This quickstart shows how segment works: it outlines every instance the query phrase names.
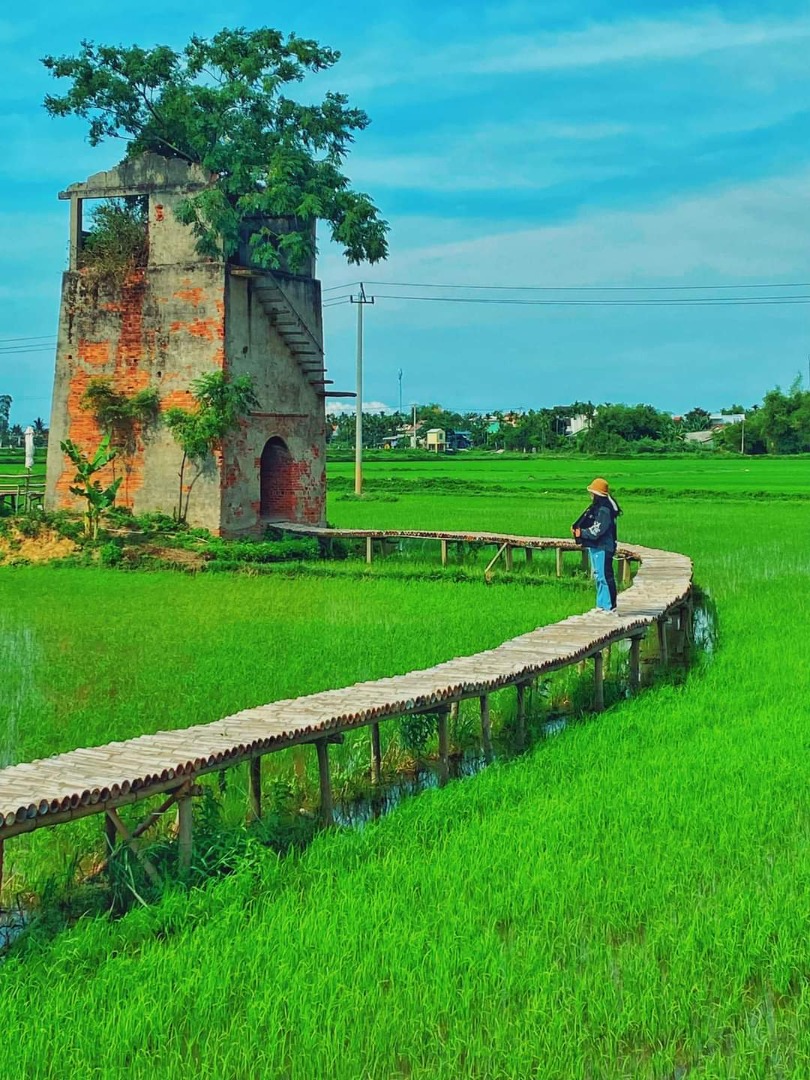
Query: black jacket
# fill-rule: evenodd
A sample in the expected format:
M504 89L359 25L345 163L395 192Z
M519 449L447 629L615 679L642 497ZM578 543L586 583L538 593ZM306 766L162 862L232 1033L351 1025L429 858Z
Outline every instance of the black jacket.
M609 496L595 496L591 505L573 525L581 530L578 541L583 547L606 551L612 554L617 548L617 532L616 521L621 511L617 503Z

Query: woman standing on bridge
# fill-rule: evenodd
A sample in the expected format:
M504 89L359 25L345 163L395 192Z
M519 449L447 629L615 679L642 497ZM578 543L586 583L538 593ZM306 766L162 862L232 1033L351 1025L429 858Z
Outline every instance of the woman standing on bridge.
M596 583L596 609L617 614L617 591L613 566L613 560L617 545L617 534L616 521L622 510L610 495L608 482L602 478L596 478L587 489L593 497L591 505L572 526L572 533L577 541L588 550L591 569Z

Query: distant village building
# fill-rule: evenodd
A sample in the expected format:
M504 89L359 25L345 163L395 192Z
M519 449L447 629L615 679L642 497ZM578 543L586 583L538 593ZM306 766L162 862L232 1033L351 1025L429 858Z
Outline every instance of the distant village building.
M745 422L745 413L734 414L712 413L709 417L709 422L712 428L720 428Z
M260 404L245 417L195 482L189 506L189 521L221 535L259 534L268 522L284 520L321 524L325 513L325 388L320 283L314 278L314 257L300 272L267 271L252 263L250 234L269 224L277 233L295 227L289 219L259 219L244 228L238 256L225 262L199 256L192 230L178 221L174 211L182 199L211 185L211 177L182 161L146 154L71 186L59 197L70 201L70 259L63 278L47 477L47 504L51 509L76 507L78 501L70 492L74 471L60 450L60 441L70 438L86 453L94 452L104 434L92 414L81 406L90 381L104 377L115 391L129 395L149 387L158 390L162 409L172 406L194 407L190 384L204 373L224 371L234 376L251 375ZM144 264L133 269L121 283L94 279L82 268L83 212L88 200L140 196L147 206L148 252ZM158 423L152 431L136 431L132 450L114 464L124 479L117 501L137 513L169 511L177 504L181 451L166 426Z
M565 434L572 437L590 428L592 420L592 418L584 414L580 414L569 418Z
M438 453L446 451L446 435L444 429L436 428L427 430L425 438L425 444L427 449L432 452Z

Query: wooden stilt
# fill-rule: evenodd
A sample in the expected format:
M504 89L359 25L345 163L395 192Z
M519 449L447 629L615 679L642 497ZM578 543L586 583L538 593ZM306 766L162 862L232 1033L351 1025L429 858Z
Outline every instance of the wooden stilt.
M603 652L597 652L594 656L594 692L593 705L594 711L601 712L604 708Z
M492 752L491 739L491 722L489 700L489 695L481 695L480 701L482 740L486 757L490 757Z
M513 570L513 547L507 544L505 548L505 567L508 573Z
M669 661L668 651L667 624L668 620L665 616L657 620L657 628L659 652L660 659L662 664L667 665Z
M370 726L371 764L371 782L376 785L380 783L381 777L381 745L380 728L379 723L374 722Z
M441 545L441 562L443 567L446 567L448 564L448 542L445 538L440 541Z
M526 731L526 708L527 690L530 684L524 683L519 683L516 687L516 693L517 697L516 706L517 732L520 743L524 743Z
M556 552L556 576L561 579L563 572L563 549L557 547Z
M528 547L523 550L525 550L525 561L527 565L532 564L533 560L533 548Z
M440 771L442 780L446 780L449 774L449 727L448 722L449 714L449 710L445 709L439 712L437 722ZM454 706L457 715L458 704L454 702Z
M329 766L328 749L327 739L318 739L315 744L318 758L320 790L320 812L321 822L324 827L329 827L334 824L332 795Z
M124 824L115 809L108 809L105 814L113 823L116 831L137 857L148 877L154 885L159 884L159 876L154 866L141 851L137 842Z
M373 560L373 538L369 535L366 539L366 563L371 564Z
M630 638L629 669L629 686L631 693L636 693L640 686L640 649L642 638L639 634Z
M623 559L622 570L622 584L630 584L632 579L631 564L631 560L626 557Z
M190 870L192 857L193 839L193 806L190 794L183 794L178 796L177 802L178 810L178 824L179 866L181 874L185 874Z
M2 839L0 839L0 897L2 897L3 882L4 862L4 844L6 842Z
M252 820L260 820L262 816L262 757L258 755L250 759L249 766L249 814Z
M587 548L583 548L581 552L581 564L582 570L586 573L590 574L590 562L588 550Z
M115 824L108 814L104 814L104 821L105 846L107 858L111 855L115 847L117 838L117 832Z

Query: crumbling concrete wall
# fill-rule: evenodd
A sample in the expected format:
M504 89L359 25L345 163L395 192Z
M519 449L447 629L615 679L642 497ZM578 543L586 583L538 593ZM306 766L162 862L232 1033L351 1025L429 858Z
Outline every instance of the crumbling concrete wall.
M269 319L257 293L254 279L229 275L226 292L226 350L229 368L234 374L249 374L253 379L259 404L240 426L240 430L225 446L222 517L224 531L257 533L273 518L285 517L312 524L325 523L325 400L302 372L300 364ZM278 509L263 518L261 505L262 453L269 439L282 439L292 460L274 482L287 490L278 499L285 512ZM313 279L295 279L279 278L285 292L318 341L322 343L320 284Z
M199 258L191 230L178 222L174 211L179 201L202 184L198 169L148 156L74 186L65 193L73 199L138 194L148 196L149 252L147 266L133 271L121 285L94 282L93 275L74 266L63 277L45 503L51 508L80 509L81 501L69 492L74 472L58 445L68 437L87 453L96 449L103 435L91 413L80 406L91 379L105 377L115 389L128 395L151 386L158 390L163 411L172 406L193 407L190 385L202 374L223 369L252 375L260 404L198 475L195 465L186 469L186 485L193 482L188 521L220 534L258 534L265 527L261 512L261 454L269 438L282 438L292 457L283 482L291 489L285 504L294 520L322 523L325 504L325 412L323 399L273 325L248 278L232 277L229 265ZM122 454L100 479L124 474L117 502L137 512L171 512L178 502L181 450L164 424L160 422L146 430L135 429L132 453ZM320 286L312 277L284 280L309 331L322 342Z

